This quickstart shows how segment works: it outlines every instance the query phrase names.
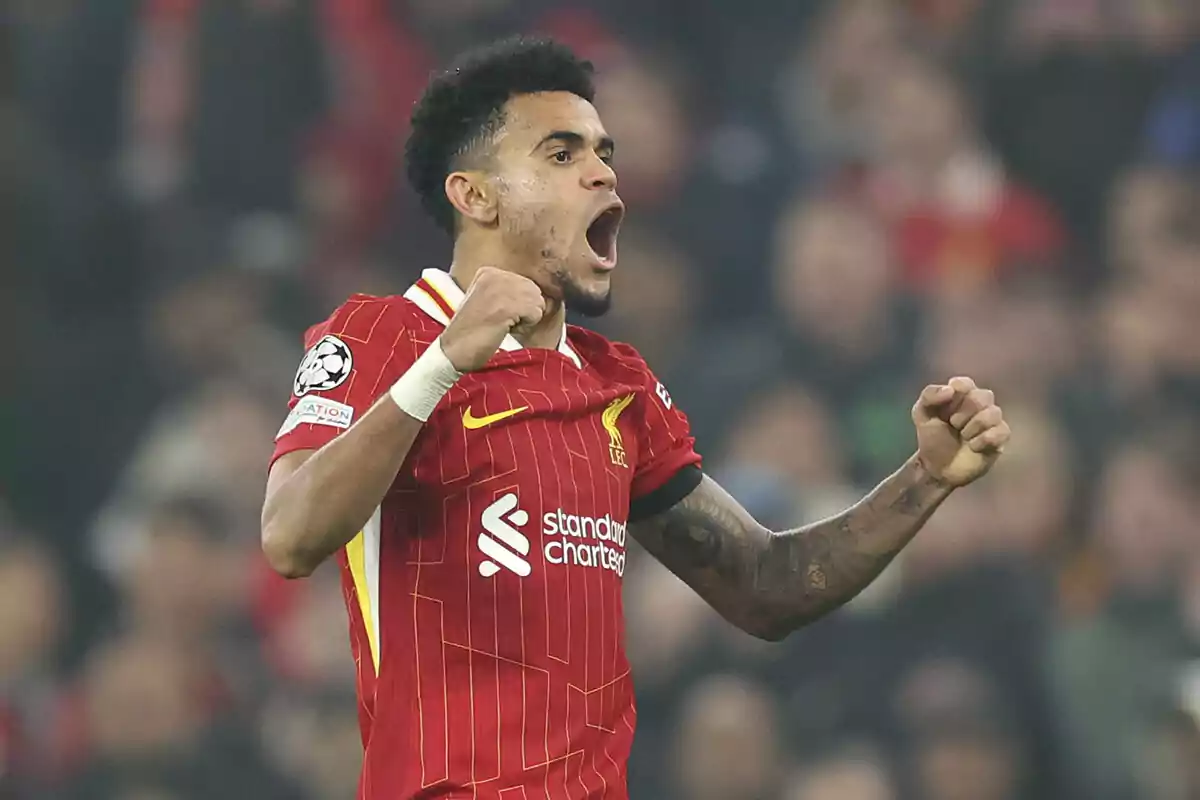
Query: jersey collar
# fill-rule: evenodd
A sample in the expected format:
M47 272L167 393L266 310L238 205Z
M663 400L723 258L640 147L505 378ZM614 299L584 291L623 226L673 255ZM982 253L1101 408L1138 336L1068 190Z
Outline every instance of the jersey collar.
M432 268L423 270L421 278L405 292L404 297L412 302L425 313L443 326L447 325L464 298L465 293L448 273L442 270ZM565 323L557 350L572 361L578 368L582 368L582 361L568 343ZM509 333L500 344L500 350L511 351L523 349L521 344Z

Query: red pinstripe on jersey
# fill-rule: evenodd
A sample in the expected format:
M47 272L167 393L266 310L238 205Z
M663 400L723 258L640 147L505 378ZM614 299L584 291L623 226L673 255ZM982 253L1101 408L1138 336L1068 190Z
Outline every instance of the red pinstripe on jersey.
M664 401L656 380L634 350L572 326L557 351L510 347L454 386L425 426L373 524L341 558L355 658L359 668L360 715L366 751L360 799L426 797L625 798L625 766L636 721L632 685L623 648L622 574L628 502L657 488L685 465L698 463L685 416ZM463 295L444 272L428 271L404 299L356 296L306 337L309 344L332 332L352 347L354 372L343 385L317 395L348 404L360 416L439 333ZM324 425L300 425L278 439L275 455L318 447L342 431ZM519 408L525 410L480 429L466 429L462 416L467 409L477 418ZM434 301L412 299L417 290Z

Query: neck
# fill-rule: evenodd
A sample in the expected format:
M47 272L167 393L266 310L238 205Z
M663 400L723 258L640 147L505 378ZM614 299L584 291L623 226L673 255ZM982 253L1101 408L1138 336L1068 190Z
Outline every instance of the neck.
M513 253L491 246L486 242L469 243L466 236L460 236L454 247L453 260L449 270L450 275L464 292L469 289L476 273L483 265L525 276L530 262L513 257ZM516 327L512 332L513 337L525 347L536 348L557 349L562 337L565 320L565 308L561 300L548 297L543 293L545 312L537 325Z

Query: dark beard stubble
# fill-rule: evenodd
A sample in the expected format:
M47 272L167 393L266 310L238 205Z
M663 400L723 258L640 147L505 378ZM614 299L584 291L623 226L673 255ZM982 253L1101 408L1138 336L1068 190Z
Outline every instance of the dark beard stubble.
M569 311L573 311L584 317L591 318L597 318L603 316L610 310L612 303L612 292L611 288L601 296L590 293L581 288L571 277L559 271L555 276L555 282L559 287L564 305Z

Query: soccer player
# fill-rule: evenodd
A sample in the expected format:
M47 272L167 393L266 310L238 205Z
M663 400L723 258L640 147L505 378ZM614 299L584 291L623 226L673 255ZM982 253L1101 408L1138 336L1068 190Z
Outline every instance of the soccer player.
M517 39L472 52L432 81L413 114L407 153L408 177L430 213L454 239L449 271L429 269L402 297L354 296L308 333L288 415L277 437L262 517L262 546L273 568L288 577L306 576L332 554L340 562L357 669L364 757L358 798L625 798L627 761L636 723L633 688L623 647L621 584L628 538L635 538L733 624L763 639L777 640L849 600L875 578L952 491L986 473L1010 435L994 396L965 377L927 387L913 406L917 452L863 500L836 517L790 531L767 531L703 472L684 414L634 349L565 322L565 308L596 316L608 307L623 207L617 195L612 142L593 106L592 66L555 43Z

